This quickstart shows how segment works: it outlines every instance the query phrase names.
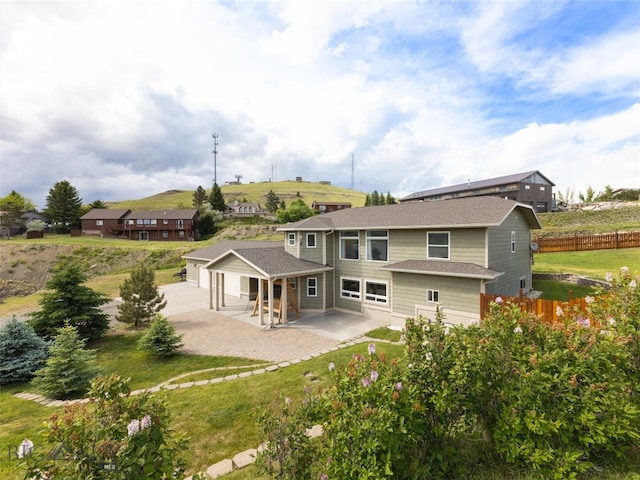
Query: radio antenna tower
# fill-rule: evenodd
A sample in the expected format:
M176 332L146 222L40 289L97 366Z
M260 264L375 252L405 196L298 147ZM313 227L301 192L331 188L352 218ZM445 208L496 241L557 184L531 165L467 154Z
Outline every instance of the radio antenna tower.
M217 148L218 144L217 140L218 138L218 134L213 132L212 137L214 140L214 150L213 148L212 152L214 155L214 183L217 184L217 152L218 154Z

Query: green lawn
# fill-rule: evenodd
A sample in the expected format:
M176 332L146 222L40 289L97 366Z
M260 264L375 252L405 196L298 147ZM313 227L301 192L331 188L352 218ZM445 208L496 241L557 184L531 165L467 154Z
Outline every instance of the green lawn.
M607 250L600 250L573 252L565 252L534 254L533 273L573 273L600 280L604 280L608 271L615 277L622 266L627 266L633 272L640 272L640 248L631 248L629 249Z

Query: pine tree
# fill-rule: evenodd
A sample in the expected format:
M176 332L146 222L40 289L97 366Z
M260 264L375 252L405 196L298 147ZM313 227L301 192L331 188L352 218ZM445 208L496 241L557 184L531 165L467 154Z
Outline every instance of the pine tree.
M68 233L71 228L80 228L80 217L82 214L82 201L76 188L71 185L68 181L64 180L54 184L50 190L46 200L46 207L44 212L54 226L55 230L60 233Z
M24 322L19 322L15 316L0 329L0 385L15 382L25 382L31 379L35 371L43 367L48 356L48 343L37 335L31 326Z
M176 334L175 327L170 324L168 319L160 314L156 314L149 328L139 340L137 345L139 350L157 357L165 357L173 354L184 345L181 342L182 335Z
M397 204L397 202L395 198L391 195L389 191L388 190L386 197L386 204L388 205Z
M152 268L143 261L135 266L131 273L129 278L124 280L120 287L120 294L123 303L117 306L119 313L115 318L121 322L139 326L150 321L154 316L157 313L165 307L167 302L164 299L164 294L160 293L155 283L155 274Z
M211 206L211 209L216 211L225 212L227 207L224 198L223 194L218 184L214 182L208 200Z
M193 207L201 211L204 209L205 203L207 200L207 195L205 190L202 186L198 186L196 190L193 193Z
M75 394L80 394L86 391L90 385L91 381L99 372L95 358L95 352L84 349L85 341L80 336L77 329L69 324L57 330L53 345L49 347L50 356L47 361L45 367L35 372L33 383L35 387L43 391L49 397L62 399L69 398Z
M97 199L90 203L89 206L92 209L106 209L109 207L101 200Z
M265 209L271 213L275 213L278 209L280 200L278 196L272 191L274 190L271 190L267 193L266 198Z
M64 326L66 322L77 328L82 339L93 340L101 337L109 328L109 315L99 308L109 301L108 297L84 285L86 278L77 265L72 263L62 263L57 266L52 277L45 285L49 291L43 294L40 301L41 310L31 314L30 324L38 335L46 339L51 339L56 333L58 329Z

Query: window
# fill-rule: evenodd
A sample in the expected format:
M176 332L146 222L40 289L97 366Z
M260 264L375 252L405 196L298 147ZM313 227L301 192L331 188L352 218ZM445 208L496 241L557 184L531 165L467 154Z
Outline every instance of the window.
M151 220L149 219L144 219L143 221L144 225L149 225L151 224Z
M428 289L426 299L428 303L439 303L439 292L438 290L434 290Z
M360 290L360 280L345 278L341 278L341 297L348 298L356 299L360 299L361 295Z
M311 277L307 278L307 296L310 297L316 297L317 295L317 278L315 277Z
M102 226L104 224L103 220L96 220L96 225L98 226Z
M387 283L369 282L368 280L365 284L365 300L377 303L387 304L388 300L387 293Z
M289 277L288 280L289 285L292 290L295 290L296 288L296 278L294 277Z
M545 191L545 186L540 186L540 190L543 191Z
M340 258L345 259L358 260L359 256L359 231L346 231L340 233Z
M388 231L384 230L373 230L366 232L367 260L374 261L388 261Z
M528 190L532 187L531 186L527 184L526 186L525 184L525 189Z
M164 238L168 238L169 236L169 232L167 231L163 231L162 233L162 237Z
M444 259L449 259L449 232L427 232L427 258Z
M185 233L182 229L180 232L179 230L179 236L180 238L184 238L185 237Z
M164 225L168 225L169 224L169 220L165 218L164 220L163 218L163 223Z
M296 234L294 233L289 233L288 232L287 237L288 246L292 246L291 247L295 246L296 242Z
M184 227L184 220L180 219L178 220L177 221L177 228L179 228L179 229Z
M150 221L151 225L157 225L157 219L151 219Z
M143 219L137 219L136 222L137 225L143 225Z
M526 289L526 277L521 277L520 279L519 288L522 289Z
M515 253L516 251L516 233L517 232L513 231L511 233L511 253Z
M314 233L307 233L306 237L307 241L307 247L310 248L315 248L316 246L316 234Z

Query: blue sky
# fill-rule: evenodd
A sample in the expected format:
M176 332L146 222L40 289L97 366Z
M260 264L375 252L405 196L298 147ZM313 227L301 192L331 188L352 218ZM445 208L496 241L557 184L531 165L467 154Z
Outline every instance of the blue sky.
M243 182L292 179L321 180L367 192L378 190L401 197L416 191L532 170L542 171L563 194L622 187L640 188L640 2L605 1L417 2L400 1L192 2L174 0L165 2L0 2L0 196L16 189L43 208L48 189L64 178L77 187L84 202L134 199L172 189L210 188L214 173L212 132L219 135L216 175L221 185L241 174Z

